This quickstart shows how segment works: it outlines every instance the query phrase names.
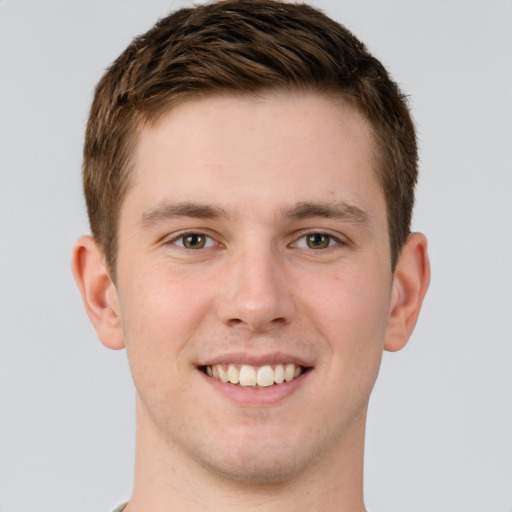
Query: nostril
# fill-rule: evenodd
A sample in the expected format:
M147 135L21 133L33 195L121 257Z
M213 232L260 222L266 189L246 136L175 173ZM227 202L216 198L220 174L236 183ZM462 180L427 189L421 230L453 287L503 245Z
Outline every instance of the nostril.
M262 321L260 322L255 320L251 321L247 321L242 319L236 318L229 319L226 323L229 327L236 328L246 328L251 331L261 331L272 330L275 328L286 326L287 322L284 317L279 317L269 320L271 321Z
M287 320L283 317L279 317L270 321L267 325L266 330L273 330L280 329L284 327L288 324Z

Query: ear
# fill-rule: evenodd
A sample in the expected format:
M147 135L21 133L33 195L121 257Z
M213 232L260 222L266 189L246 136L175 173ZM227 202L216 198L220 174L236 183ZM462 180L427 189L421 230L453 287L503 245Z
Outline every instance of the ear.
M124 338L122 333L121 320L115 285L112 281L105 260L104 254L92 236L83 236L78 239L74 245L72 259L72 270L75 280L80 291L85 308L90 320L95 328L98 337L105 346L112 349L120 349L124 347Z
M394 273L390 315L384 348L389 351L396 351L402 349L406 344L416 324L424 297L428 288L430 280L430 265L427 250L427 241L424 235L420 233L412 233L403 248Z

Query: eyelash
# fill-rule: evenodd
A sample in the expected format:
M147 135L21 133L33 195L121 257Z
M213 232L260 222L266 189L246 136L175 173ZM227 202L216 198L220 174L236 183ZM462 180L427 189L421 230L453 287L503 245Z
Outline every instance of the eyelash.
M311 231L301 235L297 240L288 246L301 249L317 251L329 249L333 247L346 245L347 243L338 237L326 232L318 231ZM187 231L179 234L166 242L166 245L173 245L183 250L192 251L211 248L219 244L209 235L200 231ZM327 244L325 247L321 246L322 240L318 241L319 246L315 247L310 246L308 242L308 237L322 237L324 240L327 239ZM198 247L187 247L186 243L187 238L192 238L195 237L196 241L199 245ZM201 240L197 240L203 238L203 243L201 246ZM301 247L301 241L304 240L304 244Z
M335 236L329 233L324 232L320 231L312 231L304 234L300 237L291 245L302 249L319 250L324 250L332 248L337 246L346 245L346 242ZM323 247L313 247L309 246L308 236L311 240L312 237L323 237L327 239L327 246ZM305 240L305 246L301 247L298 243L302 240Z
M198 250L206 248L211 248L218 244L212 237L205 233L200 231L189 231L187 232L183 232L166 242L166 244L174 245L184 250ZM186 247L185 240L193 237L200 238L204 238L204 245L199 247ZM181 240L182 244L176 243Z

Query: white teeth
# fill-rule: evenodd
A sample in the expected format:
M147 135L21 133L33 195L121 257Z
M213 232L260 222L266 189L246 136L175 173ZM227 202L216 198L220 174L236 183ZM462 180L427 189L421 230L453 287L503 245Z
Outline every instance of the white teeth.
M287 365L279 364L274 367L267 365L256 367L249 365L244 365L238 366L234 364L225 365L219 364L208 366L205 369L207 375L214 378L219 379L224 383L238 384L245 387L251 386L266 387L283 383L284 381L288 382L301 375L303 371L302 367L289 362Z
M282 364L280 364L276 366L275 371L275 383L279 384L283 382L284 382L285 373L284 368Z
M219 365L217 366L220 379L222 382L226 383L229 381L228 372L226 369L225 371L222 365Z
M291 381L294 377L295 371L295 365L290 363L286 365L284 369L284 378L287 382Z
M228 368L228 374L229 382L233 384L238 384L240 381L240 372L236 366L232 364L230 364Z
M274 374L274 370L268 364L259 368L257 372L257 385L263 387L267 387L273 385L275 377Z
M240 382L239 380L241 386L252 386L256 385L257 381L257 376L255 368L251 366L246 365L242 365L240 369Z

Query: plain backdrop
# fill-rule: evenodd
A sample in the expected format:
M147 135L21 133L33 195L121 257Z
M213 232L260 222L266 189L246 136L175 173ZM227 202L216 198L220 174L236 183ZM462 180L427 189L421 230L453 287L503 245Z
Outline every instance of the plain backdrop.
M367 505L375 512L512 512L512 160L512 0L374 1L319 0L313 3L350 28L386 66L410 97L421 146L421 174L413 227L428 234L433 272L431 285L418 326L405 351L386 355L370 406L366 455L365 490ZM172 1L70 0L0 0L0 512L108 512L129 497L132 483L134 446L134 393L124 351L111 352L99 344L85 314L70 272L70 253L75 237L88 231L80 180L81 146L93 89L102 73L136 35L147 30L161 16L188 3Z

